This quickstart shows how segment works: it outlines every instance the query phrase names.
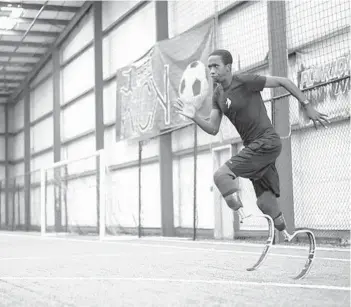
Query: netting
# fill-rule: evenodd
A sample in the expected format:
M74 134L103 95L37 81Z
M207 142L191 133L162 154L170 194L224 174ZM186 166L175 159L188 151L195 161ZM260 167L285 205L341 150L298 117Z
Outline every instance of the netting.
M40 172L36 171L33 171L27 174L8 178L1 181L1 188L0 193L1 199L0 208L1 214L0 225L0 229L4 229L14 231L34 231L39 232L41 227L40 220ZM30 190L30 193L25 192Z
M274 46L277 51L288 56L287 76L302 90L318 111L328 114L331 123L328 129L314 130L311 122L306 121L296 98L286 95L284 99L289 103L290 128L280 135L283 140L289 140L283 146L291 146L293 210L293 228L313 228L318 238L334 238L345 243L349 237L350 223L349 219L350 205L350 161L348 157L350 140L350 107L349 103L350 77L350 24L350 5L348 1L295 1L285 3L284 14L276 12L283 19L285 44ZM171 37L191 28L191 22L198 23L212 16L216 19L216 38L215 47L227 49L233 54L233 70L266 75L271 75L270 67L282 65L275 58L269 59L270 34L276 41L277 25L269 19L267 2L231 3L234 8L222 11L228 4L221 1L213 1L207 4L203 1L194 15L191 4L170 2L170 29ZM197 228L201 224L199 195L206 195L202 202L207 203L209 198L212 214L220 203L213 194L207 194L208 186L215 192L211 182L202 178L213 178L209 165L213 165L213 149L226 144L234 144L233 153L238 152L242 146L240 139L228 120L224 119L221 125L220 131L216 138L205 138L199 128L199 140L206 140L210 148L201 148L202 144L198 144L197 165L202 159L208 163L204 168L197 168L198 175L194 176L191 161L195 158L194 154L177 155L178 164L175 168L179 183L179 187L175 185L175 201L177 209L184 207L183 211L187 211L180 226L189 226L193 217ZM241 197L248 213L257 213L255 197L251 183L245 179L240 179ZM272 98L272 91L266 88L262 94L268 114L271 119L274 111L272 107L280 104L280 98ZM235 232L229 235L238 236L246 230L259 230L265 227L264 222L256 221L237 226L234 219ZM194 200L191 193L192 186L198 191L196 205L198 210L196 215L192 214L191 205ZM207 223L212 236L218 221L213 220ZM183 142L188 143L184 138L185 133L173 132L183 137ZM194 16L185 22L180 17ZM285 67L282 71L277 73L283 76ZM191 178L196 178L197 182L192 182ZM182 216L180 210L177 216ZM185 177L184 182L180 182Z
M350 154L349 150L350 142L350 19L350 1L334 1L286 2L287 38L288 48L296 52L289 57L289 76L305 94L317 110L328 115L331 123L327 129L320 128L316 131L311 122L306 120L296 100L289 96L293 179L294 211L295 227L306 227L314 229L320 238L332 237L341 240L349 239L350 223L349 215L350 209Z
M43 194L42 194L45 212L42 212L42 223L45 223L45 232L62 232L82 234L99 234L99 224L98 216L99 206L99 190L100 192L98 165L99 156L92 156L73 161L64 162L42 171L42 179Z

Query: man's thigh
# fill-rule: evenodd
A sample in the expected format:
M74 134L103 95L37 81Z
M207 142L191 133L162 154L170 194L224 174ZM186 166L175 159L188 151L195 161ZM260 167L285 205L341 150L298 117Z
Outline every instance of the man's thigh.
M263 176L275 161L280 154L281 148L276 146L274 147L269 147L262 143L257 142L242 149L238 154L234 156L225 163L233 173L238 177L248 178L253 180L257 180L263 177Z

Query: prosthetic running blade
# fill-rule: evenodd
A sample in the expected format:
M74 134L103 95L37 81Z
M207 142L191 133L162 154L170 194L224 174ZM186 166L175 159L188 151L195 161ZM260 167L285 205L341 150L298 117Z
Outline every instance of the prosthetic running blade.
M256 217L264 218L267 220L268 224L268 237L266 243L262 252L259 259L258 260L252 267L248 268L247 267L247 271L253 271L257 269L262 265L266 258L271 247L273 243L274 237L274 223L271 217L267 215L259 215L257 216L253 216Z
M309 252L308 257L303 268L299 274L295 277L292 278L296 280L302 279L307 276L308 272L309 273L313 263L313 261L315 257L316 248L316 244L315 237L311 230L303 229L295 232L290 236L288 241L290 241L299 234L306 234L308 238L309 242Z

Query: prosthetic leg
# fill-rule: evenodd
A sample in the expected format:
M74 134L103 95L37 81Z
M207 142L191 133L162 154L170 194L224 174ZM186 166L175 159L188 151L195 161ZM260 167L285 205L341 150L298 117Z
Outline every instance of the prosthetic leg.
M307 229L296 230L291 236L285 229L283 232L284 238L285 236L285 241L289 242L299 235L304 234L306 234L308 238L309 246L309 250L308 257L303 268L297 276L293 277L293 279L297 280L302 279L308 275L312 266L313 261L315 257L316 247L316 241L313 232Z
M237 212L238 212L240 219L241 224L245 219L246 219L254 217L257 218L262 218L266 220L268 224L268 236L263 250L257 262L252 266L248 268L247 267L247 271L253 271L259 268L263 263L266 259L269 251L273 244L274 238L274 223L272 218L268 215L262 214L264 215L245 215L243 208L239 208Z
M309 244L309 250L308 257L303 268L293 279L297 280L305 278L309 273L313 263L315 257L316 247L316 241L313 232L307 229L303 229L295 231L291 236L285 228L282 232L286 242L290 242L296 237L300 235L307 235L308 240ZM259 268L263 264L267 257L269 251L273 244L274 238L274 222L272 218L268 215L264 214L259 216L246 215L241 207L238 211L241 223L245 219L253 217L258 217L266 219L268 223L268 237L265 245L261 255L256 263L251 267L246 269L249 271L253 271Z
M262 218L266 220L268 224L268 233L266 243L262 252L257 262L251 267L247 268L248 271L253 271L259 268L263 264L267 257L269 251L273 244L274 238L274 230L275 228L283 234L285 238L285 241L290 242L299 235L306 234L309 241L309 251L308 258L303 269L294 279L301 279L307 276L310 270L315 257L316 243L314 234L309 230L305 229L299 230L290 235L286 229L285 221L281 211L277 202L276 196L271 191L265 191L259 194L257 204L263 215L246 215L243 210L243 206L237 192L239 189L235 174L224 164L214 175L214 180L218 188L225 200L228 206L239 214L240 220L242 222L246 219L254 217L257 218Z

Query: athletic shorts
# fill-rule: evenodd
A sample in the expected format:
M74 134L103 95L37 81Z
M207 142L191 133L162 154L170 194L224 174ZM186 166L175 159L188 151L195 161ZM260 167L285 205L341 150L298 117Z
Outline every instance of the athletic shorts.
M256 195L257 198L265 191L271 191L276 197L280 197L279 176L275 164L276 160L280 154L282 147L280 139L275 137L268 137L266 138L261 138L251 143L245 147L236 155L226 162L226 164L234 174L238 177L246 178L250 179L253 184Z

